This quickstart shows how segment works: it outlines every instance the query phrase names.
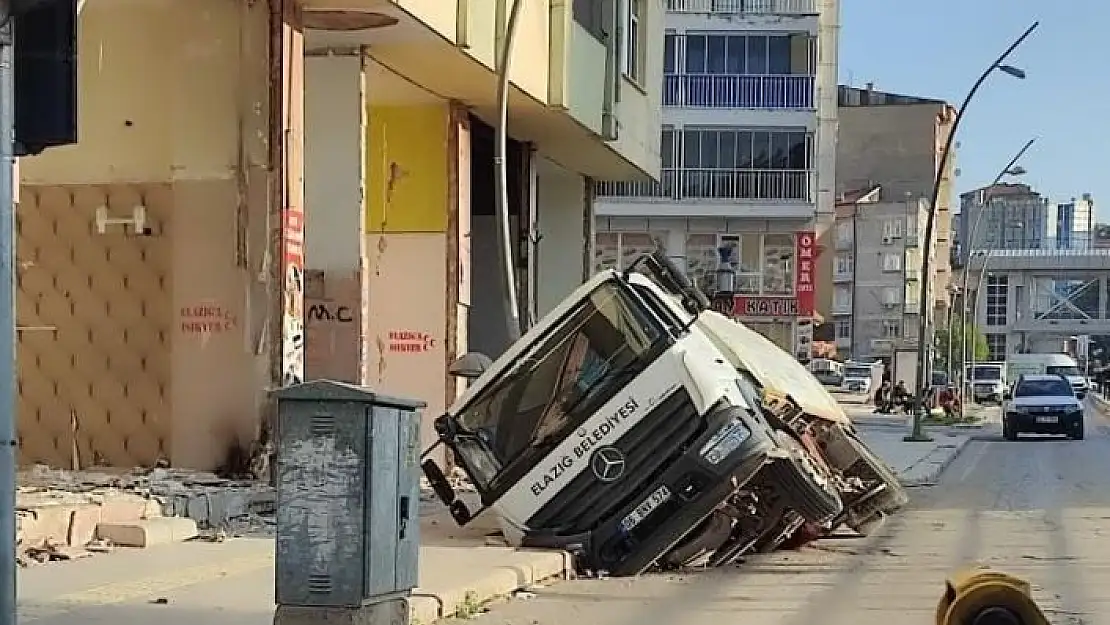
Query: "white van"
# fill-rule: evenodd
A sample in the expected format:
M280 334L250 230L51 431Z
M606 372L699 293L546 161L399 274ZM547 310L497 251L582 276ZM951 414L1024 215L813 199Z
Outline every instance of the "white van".
M1050 374L1061 375L1067 378L1076 394L1080 399L1084 398L1089 389L1089 380L1079 368L1076 360L1067 354L1061 353L1038 353L1036 354L1012 354L1007 359L1007 372L1010 380L1016 380L1018 375L1025 374Z

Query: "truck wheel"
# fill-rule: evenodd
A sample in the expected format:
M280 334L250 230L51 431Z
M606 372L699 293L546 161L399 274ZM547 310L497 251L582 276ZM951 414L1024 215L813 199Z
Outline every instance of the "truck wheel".
M1004 438L1008 441L1018 441L1017 430L1008 421L1004 419L1003 426L1003 434Z
M1073 430L1072 435L1073 440L1084 440L1085 436L1085 426L1083 421L1081 420Z
M783 431L775 431L776 438L781 446L789 453L789 457L772 463L769 467L789 506L808 521L823 524L840 514L843 509L843 504L838 493L827 477L820 472L815 462L809 456L809 452L795 439Z

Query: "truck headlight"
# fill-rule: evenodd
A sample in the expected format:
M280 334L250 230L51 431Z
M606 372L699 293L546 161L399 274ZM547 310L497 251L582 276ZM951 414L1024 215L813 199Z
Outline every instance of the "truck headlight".
M743 422L734 418L727 423L704 444L700 451L702 458L709 463L715 465L719 463L737 449L751 436L751 432Z

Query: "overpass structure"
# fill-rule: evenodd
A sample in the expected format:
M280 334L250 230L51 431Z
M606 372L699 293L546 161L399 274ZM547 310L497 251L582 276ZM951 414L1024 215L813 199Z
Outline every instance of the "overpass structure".
M986 335L992 359L1001 359L1005 354L1060 351L1065 340L1076 335L1110 335L1110 249L1085 250L995 250L978 252L970 257L965 271L969 271L968 296L974 304L977 327Z

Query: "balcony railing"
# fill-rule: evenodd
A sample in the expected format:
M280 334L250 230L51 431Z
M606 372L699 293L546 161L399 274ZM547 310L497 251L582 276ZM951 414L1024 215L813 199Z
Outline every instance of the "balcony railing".
M744 14L785 15L817 15L816 0L666 0L666 8L668 12L687 13Z
M664 106L702 108L769 109L805 110L814 108L814 77L803 75L680 75L665 75L663 100Z
M838 236L836 240L835 245L836 250L852 250L854 246L854 241L850 238L842 238Z
M849 270L834 270L834 282L847 282L852 281L853 277L853 271Z
M832 310L833 314L841 315L852 314L852 302L834 301L832 306Z
M812 203L812 172L803 170L766 170L672 169L663 171L659 181L645 182L631 181L599 182L595 190L599 197L633 197L677 200L688 199L773 200Z

